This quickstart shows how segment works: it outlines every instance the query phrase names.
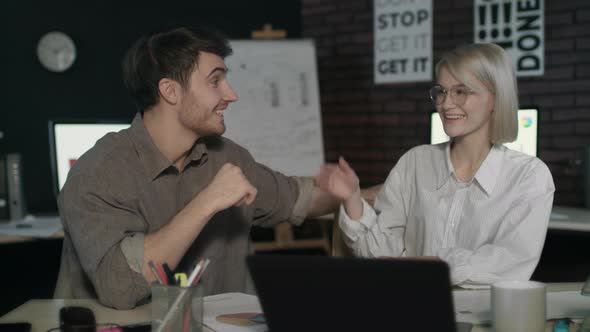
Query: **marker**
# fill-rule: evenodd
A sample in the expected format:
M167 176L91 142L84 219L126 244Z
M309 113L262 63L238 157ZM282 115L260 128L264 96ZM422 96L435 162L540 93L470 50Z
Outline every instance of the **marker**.
M158 283L164 285L164 281L163 280L159 274L155 265L153 262L154 261L149 261L148 264L151 271L155 277Z
M186 295L189 289L187 288L182 289L177 297L170 307L164 318L162 320L156 331L157 332L161 332L168 328L170 322L180 309L180 305ZM209 259L202 259L196 266L188 278L187 283L189 287L196 283L209 263Z
M188 285L191 286L196 285L199 280L203 274L208 265L210 261L209 259L205 259L200 262L199 261L200 268L198 272L191 282L190 279Z
M187 285L187 277L186 273L177 273L173 276L175 277L176 284L182 287L186 287Z

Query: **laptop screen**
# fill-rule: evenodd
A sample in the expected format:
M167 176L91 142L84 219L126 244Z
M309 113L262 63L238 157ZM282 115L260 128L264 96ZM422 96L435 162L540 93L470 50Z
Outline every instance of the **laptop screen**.
M532 156L537 156L538 126L538 108L524 108L518 110L518 119L519 125L517 138L514 142L503 144L508 148L525 153ZM431 115L431 133L430 144L436 144L448 141L449 138L444 131L441 119L437 112L433 112Z
M116 132L129 127L131 125L122 121L117 122L105 121L55 121L53 120L49 122L50 143L50 157L52 166L54 189L58 194L65 182L69 171L78 158L95 144L95 142L109 132Z
M404 258L394 259L368 259L364 258L292 255L251 255L246 258L250 274L270 331L292 332L307 331L422 331L457 332L448 265L442 261Z

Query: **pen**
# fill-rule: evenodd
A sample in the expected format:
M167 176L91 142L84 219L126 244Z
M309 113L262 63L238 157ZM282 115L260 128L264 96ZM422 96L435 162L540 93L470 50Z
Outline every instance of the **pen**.
M207 267L210 261L209 259L205 259L205 260L200 262L200 263L202 262L201 267L199 270L192 283L189 283L189 285L196 285L202 275Z
M170 307L165 316L162 320L156 331L157 332L161 332L165 329L172 319L177 314L180 309L180 305L186 295L188 291L188 288L183 288L185 289L182 289L177 297Z
M149 261L148 264L151 271L154 275L155 276L158 283L163 285L164 283L157 270L155 264L151 261Z
M178 286L186 287L187 285L187 275L184 273L176 273L174 276L175 281Z
M180 308L180 305L186 295L189 289L187 288L182 289L177 297L170 307L168 311L155 332L161 332L165 329L172 319L177 313ZM189 287L195 283L199 278L203 269L208 265L210 259L204 259L199 262L191 273L188 279L187 283Z
M193 285L193 281L195 280L201 269L203 264L204 260L201 260L195 267L191 273L187 281L188 286L189 285Z
M168 285L169 283L169 279L168 281L167 275L162 265L157 264L159 265L155 265L156 270L162 281L164 285Z
M174 275L167 263L165 263L162 265L163 271L165 274L167 281L168 284L172 284L174 281Z

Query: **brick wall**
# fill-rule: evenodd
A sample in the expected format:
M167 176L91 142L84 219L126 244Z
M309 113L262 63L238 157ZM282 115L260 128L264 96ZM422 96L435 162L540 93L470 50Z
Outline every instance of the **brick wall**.
M335 161L340 154L349 160L359 175L362 187L383 182L389 171L403 153L412 147L429 142L429 114L433 109L426 93L431 83L373 84L373 0L302 0L303 37L316 40L326 160ZM545 0L545 76L519 79L520 105L537 105L540 109L539 156L551 169L556 187L555 204L578 206L584 205L583 173L584 146L590 145L590 0ZM473 40L473 0L434 0L433 44L435 62L443 51Z

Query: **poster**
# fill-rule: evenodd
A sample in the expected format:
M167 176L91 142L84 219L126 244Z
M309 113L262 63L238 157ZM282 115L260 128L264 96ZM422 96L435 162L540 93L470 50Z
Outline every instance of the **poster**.
M432 0L374 0L374 80L376 84L399 82L409 82L432 81Z
M476 0L474 8L474 42L479 43L489 42L498 44L509 53L514 63L517 76L540 76L544 74L544 0L520 0L516 1L504 0Z

